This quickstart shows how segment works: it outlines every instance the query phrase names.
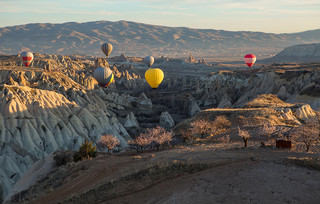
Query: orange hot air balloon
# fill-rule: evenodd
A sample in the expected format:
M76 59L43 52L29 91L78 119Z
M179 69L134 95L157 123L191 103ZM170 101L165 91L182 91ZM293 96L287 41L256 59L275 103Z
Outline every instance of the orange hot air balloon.
M32 53L30 52L22 52L20 55L24 64L24 65L28 67L31 63L32 62L34 57Z
M245 54L244 60L246 64L247 64L249 68L256 62L256 56L253 54L247 54L246 56Z
M163 80L164 76L164 74L162 70L158 68L149 68L145 73L145 78L147 82L151 87L151 88L155 89L160 85Z

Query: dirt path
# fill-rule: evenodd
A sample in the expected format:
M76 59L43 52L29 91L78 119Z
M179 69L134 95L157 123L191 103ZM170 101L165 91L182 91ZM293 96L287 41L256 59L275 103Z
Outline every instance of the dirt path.
M192 174L185 175L181 177L164 182L152 187L127 196L108 201L108 203L319 203L320 197L319 193L320 191L320 172L318 171L290 165L277 164L272 162L247 161L243 162L237 162L220 166Z
M320 199L320 171L297 166L287 161L291 158L320 157L316 154L310 154L279 150L258 148L234 148L225 150L214 145L200 145L195 147L169 150L160 152L141 154L141 158L129 156L105 156L97 159L76 164L81 171L66 177L62 185L53 191L39 198L30 203L56 203L72 197L79 197L91 189L99 195L107 192L99 187L111 181L156 165L164 166L169 163L182 162L189 164L196 163L209 164L211 168L191 174L187 173L180 176L168 179L162 179L160 183L147 184L153 178L143 178L118 184L114 187L115 199L102 201L109 203L283 203L287 202L296 203L317 203ZM121 193L122 189L130 188L130 193L126 194ZM71 203L88 203L82 199ZM91 201L95 203L102 199L97 196L97 200ZM117 193L123 195L117 197Z

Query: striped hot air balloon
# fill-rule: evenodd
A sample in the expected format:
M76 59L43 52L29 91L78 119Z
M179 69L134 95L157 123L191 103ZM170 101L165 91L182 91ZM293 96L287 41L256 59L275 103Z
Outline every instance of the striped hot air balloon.
M107 58L109 56L113 49L113 46L109 43L106 43L102 44L101 48L104 53L106 56Z
M145 73L145 78L147 82L151 87L151 88L156 89L161 83L164 77L164 74L162 70L158 68L149 68Z
M20 55L24 64L24 65L28 67L33 60L33 58L34 58L32 53L30 52L22 52Z
M94 71L93 75L95 79L96 79L100 86L105 87L106 87L112 83L114 79L114 76L110 68L104 67L99 67Z
M245 54L244 60L246 64L247 64L249 68L256 62L256 56L253 54L247 54L246 56Z

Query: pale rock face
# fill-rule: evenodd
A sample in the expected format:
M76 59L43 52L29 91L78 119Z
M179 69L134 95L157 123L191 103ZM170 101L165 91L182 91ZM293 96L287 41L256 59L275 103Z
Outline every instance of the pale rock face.
M115 117L111 117L108 111L107 102L93 92L88 91L73 89L68 90L65 96L56 92L38 89L34 89L24 86L13 86L4 85L0 90L0 166L6 168L1 168L0 173L0 201L9 192L14 183L18 181L34 162L45 157L52 152L59 150L78 150L81 144L87 139L96 142L103 134L108 133L112 134L119 139L121 148L127 147L127 141L131 139L128 133Z
M41 179L47 175L52 170L55 165L55 162L53 157L53 153L52 153L47 156L47 157L36 162L35 162L27 172L14 186L12 190L6 197L5 201L9 200L11 196L15 195L15 194L20 192L26 190L36 183L37 180ZM1 172L0 170L0 174L1 176Z
M126 118L124 126L126 128L133 128L131 127L139 128L139 124L137 120L136 119L136 118L132 112L126 117Z
M166 127L167 128L171 128L175 126L175 123L170 114L166 111L164 112L162 112L160 116L160 126Z
M142 110L151 110L152 108L152 103L150 99L148 98L147 97L143 92L137 100L137 107Z
M232 101L236 101L233 105L233 107L242 107L251 100L262 94L276 94L281 99L289 103L296 103L296 102L309 104L314 109L320 108L320 101L319 96L320 85L319 81L320 73L319 71L298 71L276 72L271 69L269 70L266 69L266 71L258 73L253 73L249 76L243 75L239 72L229 73L215 73L209 76L203 77L200 80L200 87L204 95L202 102L203 105L218 105L225 96L226 93L231 100Z
M191 117L192 117L199 113L201 110L200 108L193 97L192 97L188 99L188 116Z
M297 109L295 113L296 113L296 116L300 119L305 121L310 120L314 118L316 118L316 114L314 110L313 111L311 107L309 106L311 105L306 104L304 105L301 106L301 107Z
M281 115L282 119L294 121L297 125L301 125L301 124L297 118L293 115L293 113L290 108L282 108L281 113Z
M217 108L225 108L227 107L232 108L232 104L230 100L230 99L227 94L225 94L219 104Z
M106 100L111 102L113 102L107 105L110 107L116 107L118 109L123 109L132 107L130 102L127 96L118 94L119 93L112 92L108 94L106 94L106 97L104 97Z
M280 98L282 100L286 100L289 96L289 95L286 90L286 87L285 86L281 86L277 94L278 98Z

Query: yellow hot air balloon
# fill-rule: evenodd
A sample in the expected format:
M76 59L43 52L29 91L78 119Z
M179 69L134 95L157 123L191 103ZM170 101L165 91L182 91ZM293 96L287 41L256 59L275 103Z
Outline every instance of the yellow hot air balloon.
M149 68L145 73L145 78L147 82L151 87L151 88L156 89L161 83L164 77L164 74L162 70L158 68Z

